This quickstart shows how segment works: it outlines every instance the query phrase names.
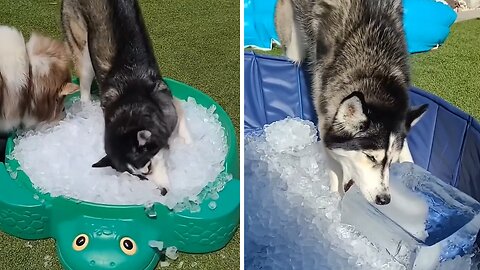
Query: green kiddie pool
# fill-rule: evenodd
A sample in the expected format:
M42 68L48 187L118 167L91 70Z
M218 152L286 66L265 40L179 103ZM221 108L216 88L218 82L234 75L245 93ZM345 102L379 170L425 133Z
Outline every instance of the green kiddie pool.
M225 173L233 174L233 179L227 183L216 201L217 207L213 210L208 207L210 199L206 199L200 204L201 210L193 214L188 209L181 212L175 212L160 204L155 204L151 207L146 208L142 205L125 206L96 204L62 197L52 197L47 194L42 194L33 187L27 175L19 169L18 161L8 158L14 147L13 138L10 138L6 148L7 158L5 164L0 164L0 230L17 237L30 240L49 238L55 239L59 259L64 268L77 270L90 269L154 269L160 258L159 250L149 246L149 240L162 241L165 247L174 246L181 252L192 253L207 253L221 249L230 241L239 224L240 189L239 176L239 162L233 125L226 112L212 99L198 90L179 82L169 79L165 79L175 96L180 99L195 98L198 103L207 108L214 104L220 121L225 129L229 148L225 162Z

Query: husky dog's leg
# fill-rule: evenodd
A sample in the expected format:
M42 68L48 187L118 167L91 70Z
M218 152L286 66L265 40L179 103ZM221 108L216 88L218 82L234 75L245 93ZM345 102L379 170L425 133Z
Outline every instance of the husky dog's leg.
M62 6L62 25L67 44L73 59L75 69L80 80L81 101L86 101L90 100L90 89L94 76L94 72L91 61L87 40L87 27L85 22L81 15L78 12L77 2L74 1L64 0Z
M407 144L407 140L405 137L404 143L399 156L399 162L412 162L413 164L413 158L409 149L408 142Z
M321 143L321 145L324 156L326 160L327 169L330 180L330 190L336 192L337 192L342 196L344 195L343 180L343 172L341 167L339 163L331 157L323 143Z
M86 102L90 100L90 98L91 92L90 94L91 85L95 75L90 56L88 47L88 43L83 49L81 62L80 75L79 73L80 81L80 86L81 100L82 102Z
M149 179L155 183L160 191L162 195L166 195L168 191L170 188L170 184L168 176L167 167L167 162L166 151L168 151L163 149L158 152L156 156L153 157L152 162L152 174L147 177Z
M305 48L303 35L299 26L295 19L294 11L291 0L278 0L275 11L275 24L276 30L283 48L287 57L291 60L296 63L300 63L305 57Z
M192 141L190 133L187 127L186 122L185 115L182 107L181 106L180 101L176 98L174 98L173 101L175 108L177 112L178 121L177 124L177 132L179 137L182 138L184 143L189 145Z
M302 62L304 60L305 56L305 48L303 35L296 21L294 21L291 27L292 27L292 32L291 41L289 45L286 50L286 56L290 58L293 62L298 63Z

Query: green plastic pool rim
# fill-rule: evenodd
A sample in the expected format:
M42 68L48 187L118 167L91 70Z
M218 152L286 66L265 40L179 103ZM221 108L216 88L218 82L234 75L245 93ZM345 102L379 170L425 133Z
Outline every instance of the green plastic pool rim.
M171 90L173 95L181 100L185 100L190 97L194 98L197 103L207 108L213 104L216 108L215 113L218 114L220 119L229 119L228 115L221 106L207 95L199 91L184 83L168 78L163 78ZM229 121L222 122L227 138L228 151L225 160L225 172L232 174L233 178L239 179L239 168L237 144L233 123L229 120ZM6 153L5 165L9 167L9 169L18 173L16 181L22 182L25 188L30 190L41 198L46 199L51 199L52 197L47 193L42 193L33 186L28 176L21 169L19 162L10 156L14 149L14 141L15 135L13 135L8 138L5 154ZM86 205L90 205L95 207L122 208L138 207L140 205L119 205L96 203L80 200L73 198L63 198L77 202L81 202ZM77 93L70 95L66 101L67 105L79 99L79 91ZM188 95L184 92L176 90L180 88L186 88L197 91L195 95ZM73 81L78 83L78 79L74 77ZM97 91L95 86L92 90L92 92ZM188 208L185 212L189 212Z

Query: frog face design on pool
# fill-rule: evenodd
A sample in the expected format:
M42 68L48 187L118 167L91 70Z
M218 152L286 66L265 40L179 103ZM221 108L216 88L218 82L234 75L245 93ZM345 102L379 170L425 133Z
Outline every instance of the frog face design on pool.
M147 228L139 228L132 219L123 221L88 218L82 222L76 221L68 222L68 224L64 224L57 238L57 250L60 260L71 269L144 269L156 263L159 257L158 253L147 244L155 233Z

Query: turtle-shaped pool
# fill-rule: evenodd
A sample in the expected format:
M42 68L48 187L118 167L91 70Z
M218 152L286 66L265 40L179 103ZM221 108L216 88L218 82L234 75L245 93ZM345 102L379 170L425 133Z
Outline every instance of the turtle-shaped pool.
M8 155L14 150L13 135L7 143L5 164L0 164L0 230L13 236L30 240L50 238L55 239L59 259L64 268L77 270L90 269L154 269L160 258L158 250L149 245L149 241L162 241L165 246L175 246L179 251L187 253L207 253L221 249L230 241L239 224L240 191L239 172L239 161L234 127L226 112L213 100L202 92L180 82L170 79L165 79L175 97L184 100L192 96L197 103L207 108L215 104L218 118L225 130L228 147L224 173L231 174L234 178L226 183L224 189L219 192L219 198L215 200L217 207L213 210L208 207L211 199L205 199L200 205L200 211L193 213L188 209L180 212L176 212L158 203L146 208L142 205L111 205L91 203L63 197L52 197L35 189L27 176L19 167L19 163ZM12 178L12 172L17 176Z

